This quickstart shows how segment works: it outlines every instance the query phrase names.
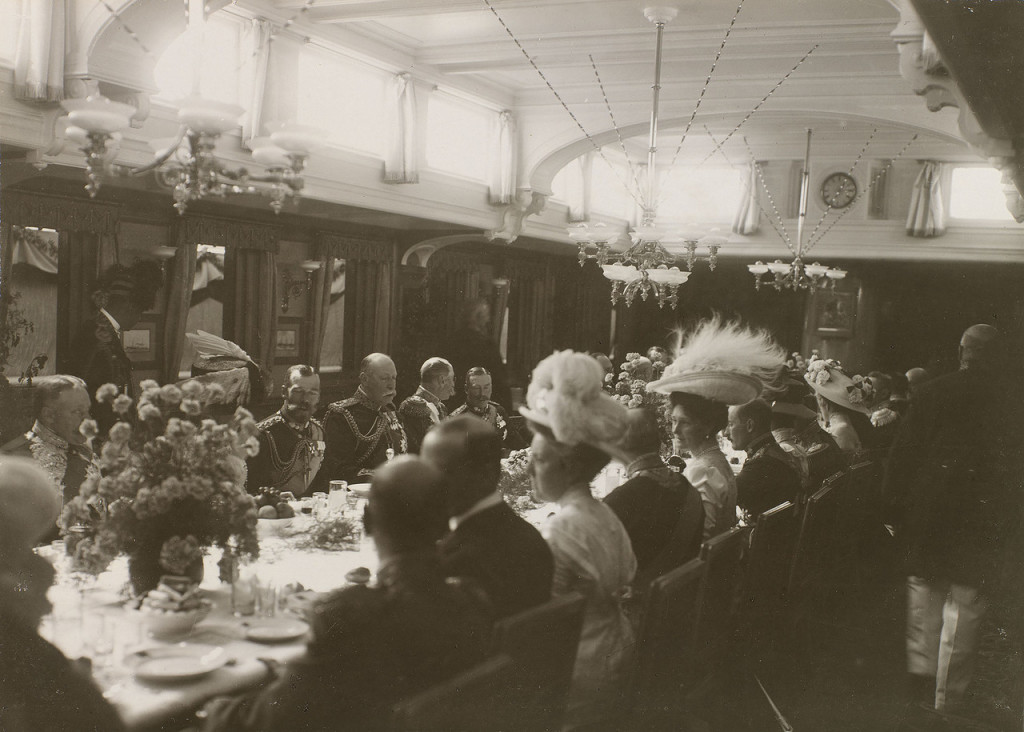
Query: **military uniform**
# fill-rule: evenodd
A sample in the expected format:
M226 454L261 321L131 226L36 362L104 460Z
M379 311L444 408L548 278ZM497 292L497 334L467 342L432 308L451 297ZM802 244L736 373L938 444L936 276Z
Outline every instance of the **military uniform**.
M398 409L398 417L405 431L408 442L408 452L418 454L425 434L430 428L448 417L448 411L444 404L433 394L421 385L413 395L403 400Z
M764 512L784 502L798 500L801 490L801 481L798 464L775 440L770 432L752 441L746 449L748 456L741 471L737 476L737 505L755 518Z
M84 441L80 443L70 443L59 436L36 420L30 431L0 447L0 453L31 458L45 471L50 478L54 487L62 496L62 503L66 503L79 494L82 484L90 477L99 474L99 468L92 450Z
M132 362L125 352L121 341L121 332L103 312L98 312L93 320L83 326L83 330L73 342L67 362L70 373L83 379L86 383L90 398L93 402L92 413L98 424L100 436L105 436L110 427L117 421L109 404L96 403L95 396L97 389L104 384L111 383L122 393L134 398L135 394Z
M259 454L248 460L247 490L256 495L260 488L272 487L282 491L290 491L296 496L304 495L314 480L321 466L325 450L325 435L323 425L313 418L303 427L286 419L281 411L258 423Z
M797 436L797 442L803 447L807 454L809 473L808 479L811 490L817 490L827 477L848 468L848 462L844 454L832 436L821 428L816 421L811 423L804 431Z
M322 464L315 483L316 490L324 488L330 480L344 480L352 482L367 480L374 469L387 460L387 449L393 450L395 455L407 452L407 440L405 432L393 406L389 404L379 407L367 398L360 387L352 398L330 404L323 420L326 448Z
M492 401L488 401L486 408L482 410L472 408L467 404L462 405L453 411L451 415L453 417L463 414L471 414L478 417L491 424L494 428L501 436L503 444L508 436L507 414L502 406L496 402Z

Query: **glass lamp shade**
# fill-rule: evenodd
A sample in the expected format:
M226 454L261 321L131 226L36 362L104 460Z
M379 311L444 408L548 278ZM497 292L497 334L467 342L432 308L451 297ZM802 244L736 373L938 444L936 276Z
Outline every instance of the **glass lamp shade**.
M751 274L758 275L762 275L767 274L769 270L769 266L760 261L758 261L753 264L748 265L748 270Z
M790 265L779 260L775 260L774 262L768 264L767 266L770 271L775 274L787 274L790 270Z
M307 274L311 274L321 269L322 262L318 260L304 260L300 265L301 269Z
M713 247L720 248L728 243L730 238L716 234L709 234L697 240L698 245L710 248Z
M829 268L816 262L805 266L805 272L809 277L816 278L823 276L828 272Z
M665 233L653 225L638 226L630 235L634 243L653 241L658 243L665 235Z
M840 280L845 278L847 274L846 270L835 269L831 269L825 274L831 279L836 280Z
M270 138L273 143L290 154L305 156L321 144L326 135L324 131L310 126L294 124L285 124L279 129L271 133Z
M64 138L79 146L89 145L88 134L86 130L76 125L68 125L64 131Z
M677 286L685 283L690 275L690 271L681 271L678 267L666 268L661 267L648 270L648 276L651 281L660 284Z
M269 168L286 168L290 166L290 160L286 151L272 142L267 137L262 138L256 138L249 142L252 152L252 157L257 162Z
M193 131L198 133L212 135L219 135L238 126L244 110L240 106L205 99L197 96L182 99L179 108L178 117L179 121Z
M130 105L112 101L101 95L94 95L83 99L70 99L62 101L62 105L68 112L68 118L71 125L78 127L88 133L101 134L112 134L128 127L131 118L137 110Z
M607 264L602 266L602 270L605 277L612 281L618 281L628 283L640 278L639 270L636 267L623 265L613 265Z
M577 243L591 243L599 244L611 242L617 238L617 234L605 224L600 222L592 225L585 222L568 228L568 233L571 239Z

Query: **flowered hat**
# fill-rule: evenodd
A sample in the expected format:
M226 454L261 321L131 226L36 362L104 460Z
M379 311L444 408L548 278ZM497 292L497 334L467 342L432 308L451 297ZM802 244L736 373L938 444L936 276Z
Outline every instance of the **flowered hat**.
M833 359L813 359L809 362L804 378L815 393L832 402L852 410L868 415L870 411L867 405L872 397L871 385L859 375L852 377L845 374L840 363Z
M753 330L734 322L723 323L718 316L701 323L685 337L672 363L665 368L662 378L648 384L648 390L666 394L685 392L728 405L744 404L760 396L766 384L774 384L787 356L766 330Z
M595 360L586 354L567 350L554 353L540 362L534 370L526 397L527 406L520 407L520 413L529 421L547 428L559 442L573 446L584 443L606 451L606 446L614 444L621 437L626 425L626 408L603 390L604 370Z

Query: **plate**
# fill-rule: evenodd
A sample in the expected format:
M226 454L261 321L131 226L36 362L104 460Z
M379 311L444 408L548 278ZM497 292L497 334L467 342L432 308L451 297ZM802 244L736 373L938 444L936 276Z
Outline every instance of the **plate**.
M132 653L126 660L133 669L136 677L143 680L169 682L182 681L201 677L225 665L228 661L228 654L220 647L204 644L180 643L174 645L149 648Z
M359 497L364 498L368 498L369 496L371 484L368 483L349 484L349 490L354 493Z
M309 630L309 625L305 622L299 620L283 619L261 621L252 625L247 629L246 638L252 641L263 643L278 643L293 640L304 636Z

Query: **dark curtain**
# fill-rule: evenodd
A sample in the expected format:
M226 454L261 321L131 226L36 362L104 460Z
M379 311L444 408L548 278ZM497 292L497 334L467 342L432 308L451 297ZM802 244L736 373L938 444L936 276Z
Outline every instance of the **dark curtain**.
M225 261L225 277L228 289L225 299L224 316L224 336L241 347L262 367L268 370L273 367L276 345L277 310L278 304L276 253L272 251L237 248L227 250Z
M174 258L167 263L166 282L165 286L166 298L163 333L163 346L160 365L162 383L171 383L177 381L181 361L185 345L185 334L197 264L197 242L185 240L185 227L179 227L177 244L178 250Z
M91 296L96 288L100 235L92 232L74 231L59 231L58 246L58 281L59 291L57 307L57 373L73 373L77 371L67 362L70 345L81 330L97 312Z
M553 330L555 290L555 276L551 267L545 264L511 261L506 263L506 272L510 279L509 304L508 371L511 383L526 383L529 375L540 360L551 353L553 346ZM572 317L572 313L565 313L565 317Z
M303 357L306 363L319 372L323 344L326 332L327 322L331 301L331 293L333 281L333 273L335 261L333 257L325 255L320 258L321 268L313 276L310 290L308 320L310 326L306 333L306 340L303 351Z

